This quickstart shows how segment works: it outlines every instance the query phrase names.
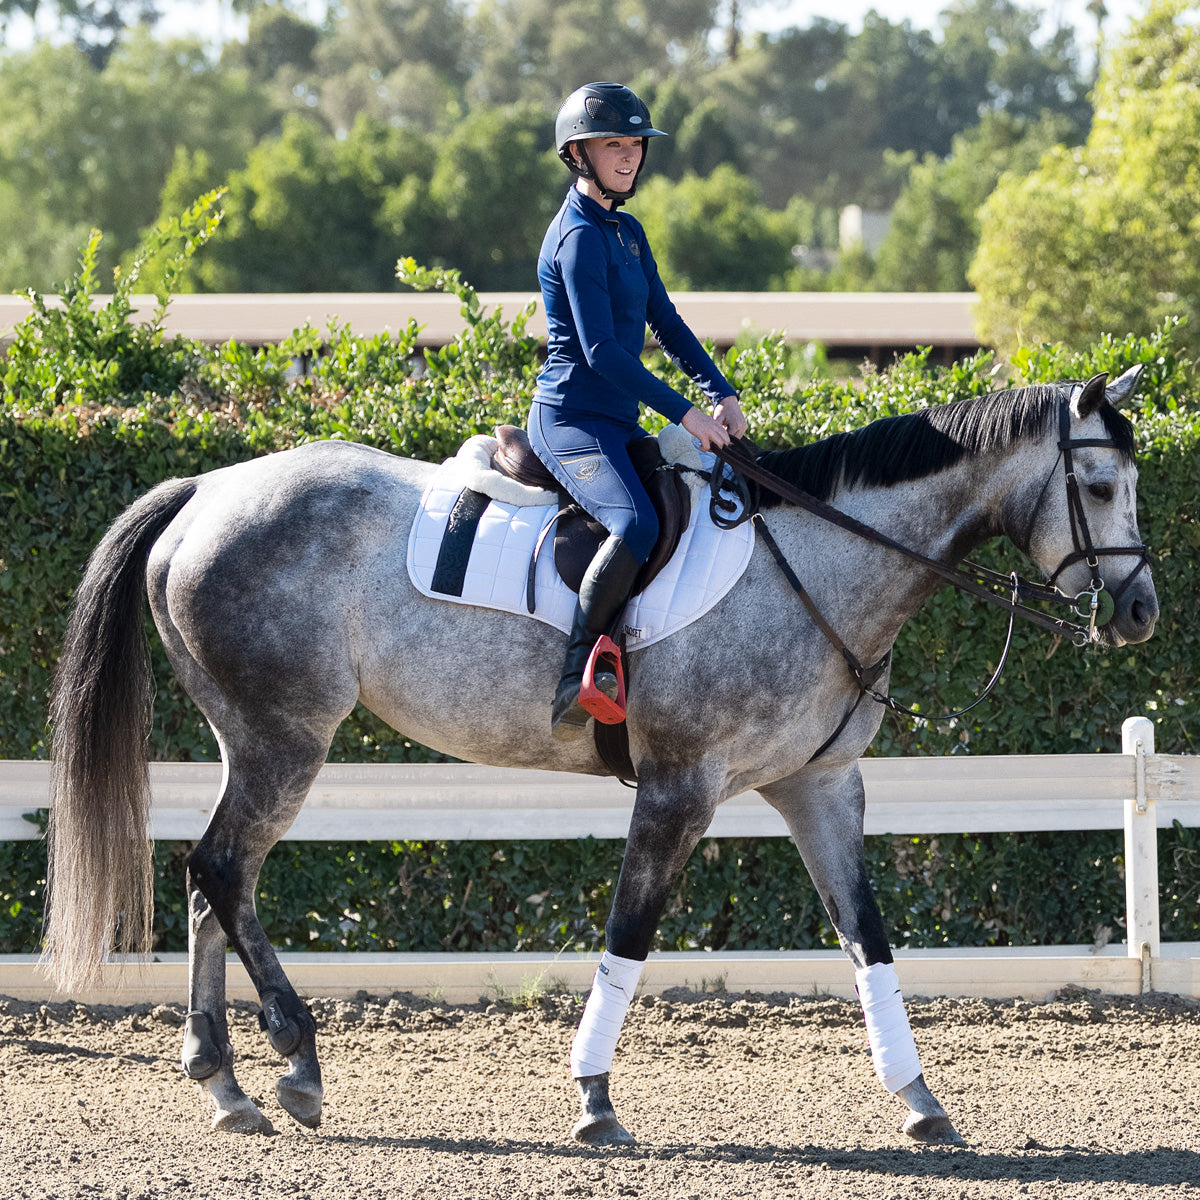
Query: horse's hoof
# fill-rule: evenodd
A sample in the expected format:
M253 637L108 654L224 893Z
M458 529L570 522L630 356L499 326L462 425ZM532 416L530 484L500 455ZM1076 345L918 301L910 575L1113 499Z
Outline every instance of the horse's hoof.
M958 1133L947 1115L926 1115L911 1111L903 1124L903 1132L913 1140L928 1145L962 1145L965 1141Z
M910 1109L903 1126L903 1132L915 1141L929 1145L963 1145L963 1140L954 1128L942 1105L938 1102L929 1089L922 1074L899 1090L897 1095Z
M224 1133L273 1135L275 1131L271 1121L248 1098L245 1104L231 1110L219 1110L213 1118L212 1127L214 1131Z
M584 1144L597 1147L628 1146L635 1144L635 1138L621 1124L615 1116L595 1117L585 1113L572 1129L572 1138Z
M323 1092L319 1084L314 1088L298 1081L289 1074L281 1077L276 1084L276 1095L281 1107L298 1122L308 1128L316 1129L320 1124L321 1118Z
M582 1114L572 1130L572 1137L579 1142L592 1146L603 1147L633 1145L636 1139L621 1125L615 1114L609 1095L609 1074L603 1074L575 1079L581 1100Z

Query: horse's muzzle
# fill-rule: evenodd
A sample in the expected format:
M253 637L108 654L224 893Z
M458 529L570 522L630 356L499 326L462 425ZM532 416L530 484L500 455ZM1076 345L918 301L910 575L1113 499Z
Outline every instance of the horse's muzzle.
M1152 636L1159 614L1159 608L1154 585L1147 572L1143 572L1141 576L1132 583L1118 599L1113 617L1101 630L1101 644L1111 647L1145 642Z

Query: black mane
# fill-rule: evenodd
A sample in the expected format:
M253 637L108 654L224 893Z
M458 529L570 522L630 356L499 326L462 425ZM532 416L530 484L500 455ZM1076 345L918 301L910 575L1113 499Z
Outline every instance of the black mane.
M965 458L1001 451L1026 438L1043 436L1057 418L1059 402L1069 396L1074 383L1058 383L1012 389L874 421L861 429L839 433L802 447L765 452L758 462L788 483L820 499L830 500L840 488L885 487L927 477L955 465ZM1130 421L1106 402L1099 410L1109 436L1125 461L1133 461L1134 432ZM764 489L761 504L767 508L782 503L778 496Z

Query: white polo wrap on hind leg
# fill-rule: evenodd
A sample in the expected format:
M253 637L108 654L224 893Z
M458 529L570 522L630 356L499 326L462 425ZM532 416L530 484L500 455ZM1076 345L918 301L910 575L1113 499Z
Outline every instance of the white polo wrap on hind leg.
M923 1073L900 990L898 976L893 964L875 964L855 971L857 989L864 1013L873 1063L877 1076L889 1092L896 1093Z
M578 1031L573 1042L570 1057L572 1076L578 1079L610 1072L617 1041L630 1003L633 997L645 963L619 957L606 952L602 956Z

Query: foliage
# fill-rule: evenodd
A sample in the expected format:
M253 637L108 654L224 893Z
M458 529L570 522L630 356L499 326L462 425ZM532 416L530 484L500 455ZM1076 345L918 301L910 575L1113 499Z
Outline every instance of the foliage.
M182 267L213 233L221 218L214 208L220 194L210 191L179 217L162 220L148 236L144 248L124 273L118 273L113 293L101 304L97 292L97 262L103 235L94 229L83 250L79 272L63 291L60 306L52 307L33 289L25 293L33 308L28 318L18 325L0 375L6 395L34 406L63 404L98 405L135 400L144 395L172 394L193 364L196 351L181 338L167 339L162 328L170 287ZM160 257L158 306L146 321L134 322L133 287L139 282L142 266L150 257Z
M107 278L124 253L131 251L159 213L159 195L180 145L207 156L213 176L166 211L176 216L196 194L219 185L277 119L244 72L223 71L208 61L198 44L161 45L142 34L122 43L103 69L95 69L83 54L69 47L38 46L26 54L6 54L0 72L0 273L0 291L30 287L52 292L71 272L81 239L95 226L104 234L104 251L97 264L101 278Z
M1061 28L1040 40L1038 33L1039 14L1003 0L976 0L946 6L937 19L940 35L869 12L858 35L851 36L843 24L822 20L760 40L736 59L718 66L710 85L740 143L743 158L771 206L781 206L797 192L818 203L840 206L850 201L871 208L886 208L896 196L898 180L887 164L888 151L942 157L950 153L954 136L974 127L987 112L1003 111L1020 120L1036 120L1046 112L1063 114L1074 141L1084 134L1089 114L1084 81L1071 34Z
M154 0L0 0L0 34L4 31L5 22L10 13L21 12L32 18L50 11L56 16L60 30L69 33L77 50L86 55L92 66L100 70L107 64L124 31L139 26L145 27L157 18Z
M128 294L118 289L110 308L93 312L94 245L68 289L65 317L37 302L0 370L0 507L0 758L46 758L45 705L72 591L99 533L136 497L164 478L195 474L316 438L354 438L396 452L436 460L453 452L465 435L524 418L538 368L538 341L526 331L532 305L510 316L486 310L458 272L401 261L397 273L405 287L446 290L460 301L464 331L441 350L419 352L414 322L395 334L358 339L347 329L301 329L278 347L202 347L135 324ZM873 749L880 754L1086 752L1116 749L1122 719L1143 713L1154 719L1159 752L1195 752L1200 651L1192 624L1200 534L1194 511L1195 479L1200 476L1200 415L1186 402L1196 371L1168 324L1148 337L1104 338L1084 353L1049 345L1025 348L1012 361L1019 382L1071 378L1146 364L1135 417L1140 457L1143 537L1152 545L1162 613L1158 634L1145 648L1081 654L1035 633L1018 633L1005 680L993 701L950 728L889 718ZM325 947L547 949L597 940L620 858L614 843L494 843L283 846L269 858L258 901L280 945ZM889 927L901 943L923 945L1088 941L1097 926L1118 929L1122 910L1119 847L1109 835L964 836L871 840L867 853ZM742 395L754 435L763 445L806 442L890 414L989 391L999 383L990 355L936 369L920 353L856 383L826 377L774 336L732 348L721 364ZM786 841L705 843L673 895L660 932L663 946L745 948L830 945L829 924ZM897 645L893 695L930 713L961 706L989 676L1003 635L999 617L945 591L906 626ZM0 845L0 947L32 948L40 923L41 844ZM217 755L210 732L174 680L153 638L156 683L151 751L159 759L203 760ZM441 756L388 729L360 708L343 723L330 754L332 761L432 761ZM1195 831L1177 830L1164 844L1165 922L1177 937L1196 936ZM165 845L160 852L160 947L177 949L186 941L180 877L187 847ZM213 197L206 197L165 237L182 263L211 230ZM291 366L302 357L311 368L298 378Z
M439 214L439 234L432 251L437 262L452 262L477 284L491 290L537 289L536 260L542 237L566 190L567 176L546 134L546 113L527 104L470 113L439 146L437 163L430 181L430 200ZM420 246L405 246L403 253L419 254Z
M273 943L282 949L412 952L552 952L599 947L624 849L622 842L584 838L563 841L318 843L283 842L269 854L256 891L256 906ZM891 942L902 948L1100 944L1124 939L1125 901L1120 832L868 837L864 850ZM837 937L792 844L785 838L703 840L673 889L660 925L655 948L679 950L797 950L837 948ZM0 953L32 953L39 947L45 868L43 842L0 843ZM1160 834L1163 940L1200 939L1199 831L1177 826ZM157 844L155 949L164 952L187 950L184 878L189 843Z
M780 288L792 263L792 246L813 240L812 208L796 200L782 214L765 208L756 184L728 166L719 166L705 179L687 173L679 182L651 177L639 189L638 213L669 290L748 290Z
M1200 227L1195 202L1200 175L1200 11L1195 0L1155 0L1106 62L1097 86L1098 114L1085 147L1052 149L1032 174L1005 178L983 208L980 249L968 275L980 296L978 323L981 336L1007 354L1024 342L1062 341L1080 350L1101 331L1148 333L1170 315L1188 319L1182 335L1193 350L1200 346L1200 272L1193 246Z
M344 139L334 139L308 116L288 115L278 136L263 139L249 153L244 167L229 174L222 236L185 273L182 290L231 292L387 290L391 285L391 265L402 248L401 235L419 233L427 199L414 208L411 188L405 193L402 185L409 180L427 185L434 158L424 139L362 118ZM163 187L162 212L175 212L186 196L220 183L214 164L206 155L179 153Z
M1057 114L1032 122L1012 117L1006 112L987 113L978 126L954 137L949 155L943 160L929 153L919 162L911 162L903 189L892 211L887 233L878 250L872 284L878 291L967 291L967 269L978 247L980 234L978 211L1005 172L1026 173L1035 168L1044 151L1068 138L1067 119Z
M563 96L588 77L607 78L615 68L644 94L668 138L654 139L647 177L672 182L687 211L655 210L638 196L632 211L670 225L670 238L655 254L674 278L713 288L829 285L827 280L791 274L793 245L836 250L836 211L847 203L886 208L905 182L899 163L950 153L953 139L994 111L1021 122L1056 113L1073 142L1087 124L1086 86L1069 33L1041 29L1037 13L1000 0L948 5L933 31L871 15L858 33L829 20L747 40L737 27L750 6L686 0L665 5L623 0L609 19L597 20L593 5L545 0L345 0L315 23L279 4L253 4L245 41L226 43L218 59L196 42L156 42L146 30L127 31L101 57L67 45L5 54L0 97L0 287L51 290L72 271L74 247L94 224L104 233L100 276L133 253L141 231L203 191L227 186L226 219L210 253L183 272L186 290L388 290L391 264L401 254L464 271L483 290L531 289L539 240L568 180L551 147L552 118ZM860 260L842 278L872 286ZM811 217L820 228L815 238L792 231ZM0 0L0 38L5 7L31 0Z

